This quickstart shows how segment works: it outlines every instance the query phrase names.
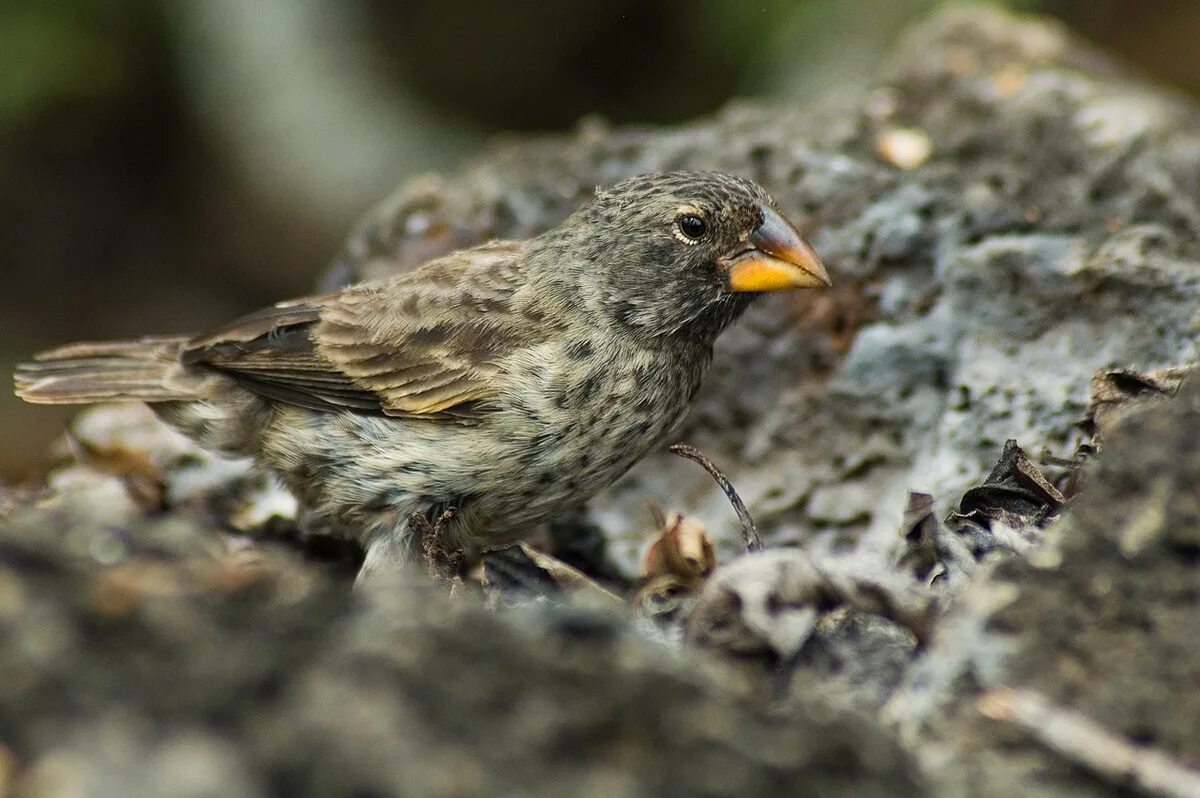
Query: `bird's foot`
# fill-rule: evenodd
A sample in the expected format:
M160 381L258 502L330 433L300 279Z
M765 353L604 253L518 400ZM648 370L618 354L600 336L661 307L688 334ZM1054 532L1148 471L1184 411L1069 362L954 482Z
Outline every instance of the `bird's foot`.
M462 572L467 558L461 550L446 550L442 536L446 523L452 519L457 512L456 508L451 507L442 511L436 520L431 521L429 516L423 512L416 512L409 518L409 526L419 537L421 555L429 575L437 581L448 584L453 594L462 584Z

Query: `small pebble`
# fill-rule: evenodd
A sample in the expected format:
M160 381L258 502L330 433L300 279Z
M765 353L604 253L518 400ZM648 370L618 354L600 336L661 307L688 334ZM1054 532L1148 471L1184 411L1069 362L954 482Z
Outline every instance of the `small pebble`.
M875 142L876 153L886 162L905 171L915 169L927 161L932 153L932 143L927 134L916 128L890 128L877 135Z

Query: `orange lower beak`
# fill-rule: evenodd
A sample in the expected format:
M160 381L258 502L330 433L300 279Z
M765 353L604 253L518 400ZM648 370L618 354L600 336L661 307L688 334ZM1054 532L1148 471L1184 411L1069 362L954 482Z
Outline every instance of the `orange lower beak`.
M765 292L801 288L824 288L832 285L825 267L813 249L779 213L768 207L762 207L763 219L747 240L748 248L728 261L727 276L727 289L733 292Z

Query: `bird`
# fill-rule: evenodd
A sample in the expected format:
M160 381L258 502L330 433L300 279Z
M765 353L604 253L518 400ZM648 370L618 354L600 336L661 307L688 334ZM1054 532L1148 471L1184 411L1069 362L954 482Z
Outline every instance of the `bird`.
M36 355L15 371L16 394L30 403L61 404L137 401L149 404L159 418L202 446L225 456L248 457L277 476L296 497L308 518L360 542L365 553L358 579L404 567L420 556L416 520L437 524L438 541L445 551L480 553L518 541L543 522L584 503L664 442L694 402L718 336L764 292L830 287L831 279L821 260L762 187L747 178L716 172L669 172L635 176L597 192L556 227L524 241L494 241L439 257L401 274L274 305L197 336L163 336L62 346Z

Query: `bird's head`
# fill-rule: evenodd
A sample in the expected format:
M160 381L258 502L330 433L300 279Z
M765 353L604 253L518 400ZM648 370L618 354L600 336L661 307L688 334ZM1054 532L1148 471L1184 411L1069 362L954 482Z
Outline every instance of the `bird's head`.
M779 211L763 188L750 180L716 172L678 172L637 176L598 192L594 200L565 222L561 230L576 242L576 251L586 252L575 278L584 300L597 305L615 324L647 336L682 335L712 339L760 293L791 289L829 287L829 276L817 255Z

